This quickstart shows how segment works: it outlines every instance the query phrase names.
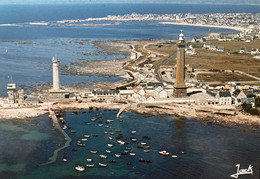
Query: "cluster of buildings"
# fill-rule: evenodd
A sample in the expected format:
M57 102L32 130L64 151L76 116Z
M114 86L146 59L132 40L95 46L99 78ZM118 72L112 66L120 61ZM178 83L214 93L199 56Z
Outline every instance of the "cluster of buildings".
M204 25L225 26L239 27L250 28L259 28L260 20L260 14L242 13L220 13L200 14L183 13L171 14L143 14L131 13L133 14L128 14L120 16L120 15L115 16L111 15L108 16L104 18L101 19L103 20L126 21L147 20L169 21L181 23L185 23L197 25Z

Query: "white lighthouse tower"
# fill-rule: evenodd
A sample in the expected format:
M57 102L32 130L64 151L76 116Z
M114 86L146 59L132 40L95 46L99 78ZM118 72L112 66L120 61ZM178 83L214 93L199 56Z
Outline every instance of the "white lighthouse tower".
M56 91L60 90L59 74L59 62L61 62L53 57L52 59L53 69L53 90L58 90Z

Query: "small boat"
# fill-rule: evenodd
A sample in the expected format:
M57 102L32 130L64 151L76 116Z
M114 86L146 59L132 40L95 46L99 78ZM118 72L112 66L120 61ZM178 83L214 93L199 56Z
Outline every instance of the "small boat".
M67 129L67 126L65 124L63 127L63 130Z
M98 124L99 127L102 127L104 125L102 124Z
M118 129L114 131L118 132L122 132L121 131L120 129Z
M144 142L139 143L142 145L146 145L146 143Z
M186 154L186 152L182 151L181 154Z
M96 165L93 164L86 164L87 167L92 168Z
M113 131L112 133L111 131L110 135L114 135Z
M152 163L152 161L150 160L146 160L146 163Z
M135 134L137 132L135 131L131 131L132 134Z
M110 137L108 138L111 140L114 138Z
M104 150L108 153L111 153L111 151L109 150Z
M98 121L99 124L100 122L100 124L104 122L102 121Z
M102 132L105 134L108 134L108 132L106 131Z
M119 122L123 122L124 121L120 119Z
M76 133L76 131L74 130L69 131L72 133Z
M102 158L106 159L108 157L105 155L99 155L101 159Z
M115 127L111 126L112 127L108 127L111 129L115 129Z
M67 158L63 158L63 161L66 162L67 162Z
M122 145L126 144L125 143L125 142L121 140L117 140L118 143Z
M115 157L120 158L121 155L119 154L115 154Z
M97 118L92 118L91 121L93 121L97 120Z
M134 142L136 142L138 140L135 138L130 139Z
M114 120L107 120L107 122L110 122L108 123L113 122L114 122Z
M139 162L145 162L145 161L142 157L141 159L140 157Z
M149 150L144 150L144 152L148 153L149 152L151 151Z
M114 160L109 160L110 163L116 163L116 161Z
M135 156L137 154L133 153L128 153L132 156Z
M112 147L114 145L112 144L106 144L110 147Z
M127 165L132 165L131 162L126 162Z
M177 158L177 155L173 155L170 157L174 158Z
M91 153L96 154L98 152L96 151L92 151L94 150L90 151Z
M89 139L85 138L82 138L81 141L87 141Z
M127 150L131 150L132 149L128 147L124 148Z
M78 149L73 148L72 151L78 151Z
M77 141L78 144L81 144L83 142L81 141Z
M165 151L160 151L159 154L164 156L168 156L169 154L169 152Z
M75 167L76 170L81 172L85 171L85 167L80 165L79 165Z
M96 134L91 135L94 137L95 137L99 136Z
M91 135L84 135L85 138L90 138Z
M143 145L138 145L137 148L142 149L143 149Z
M151 147L149 146L144 146L144 148L149 149Z
M129 153L127 152L122 152L121 155L127 155Z
M99 163L99 166L102 167L107 167L107 164L101 163Z
M85 159L89 162L92 162L94 160L90 158Z
M81 147L85 147L85 144L76 144Z

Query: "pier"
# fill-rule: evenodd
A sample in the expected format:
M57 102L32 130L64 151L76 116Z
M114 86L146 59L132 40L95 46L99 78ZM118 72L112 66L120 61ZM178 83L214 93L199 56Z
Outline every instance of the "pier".
M53 126L61 132L64 136L64 138L66 141L64 145L64 146L61 147L57 149L53 152L53 156L48 159L51 161L41 164L40 165L40 166L50 164L56 162L58 156L58 152L64 149L65 148L67 148L70 144L70 143L72 140L67 134L61 127L59 124L58 119L55 113L56 112L52 110L52 106L49 105L49 115L50 117L53 121Z

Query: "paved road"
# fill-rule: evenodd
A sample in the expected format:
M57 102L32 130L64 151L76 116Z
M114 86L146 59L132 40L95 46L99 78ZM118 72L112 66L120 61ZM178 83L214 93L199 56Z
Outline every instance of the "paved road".
M163 81L160 74L159 75L160 71L159 73L160 66L162 66L166 64L171 60L175 58L176 58L177 54L177 52L175 53L167 59L165 60L159 65L155 68L155 78L159 81ZM173 83L166 82L166 83L173 84Z

